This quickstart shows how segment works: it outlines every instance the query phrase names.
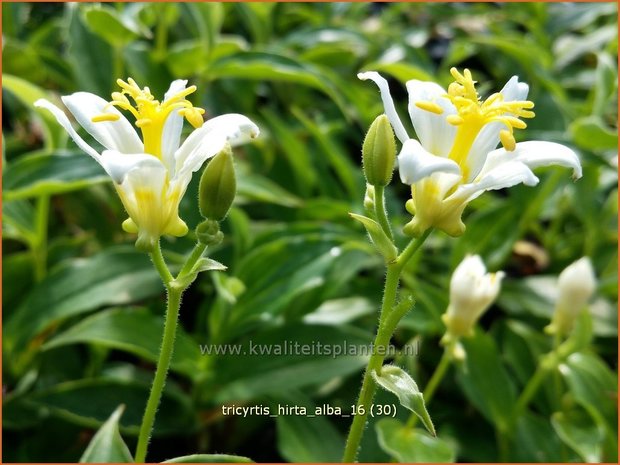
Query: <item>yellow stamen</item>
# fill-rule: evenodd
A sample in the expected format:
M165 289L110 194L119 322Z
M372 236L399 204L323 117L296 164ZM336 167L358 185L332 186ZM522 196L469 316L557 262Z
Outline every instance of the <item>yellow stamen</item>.
M464 120L461 116L457 115L448 115L446 119L448 123L457 126L463 123L465 121Z
M120 115L112 113L102 113L104 114L97 115L93 117L92 117L91 121L97 123L95 122L115 121L119 120L120 116Z
M414 104L419 108L430 112L439 115L443 113L443 111L442 107L438 104L434 102L426 101L419 101Z
M196 91L196 86L189 86L162 102L155 99L148 87L140 88L133 78L128 78L126 82L121 79L117 79L116 83L121 88L121 92L112 92L112 101L108 104L123 110L129 111L136 119L135 125L141 129L145 152L161 158L163 128L167 119L172 112L178 110L180 114L186 118L189 123L196 128L202 126L203 122L202 115L205 111L200 108L193 107L192 103L185 98ZM116 114L103 114L92 118L93 122L118 120L120 116ZM134 100L132 104L127 96Z
M444 97L450 100L456 109L457 113L446 117L448 123L458 127L453 146L448 157L458 163L461 168L463 178L468 178L470 169L468 162L469 152L477 136L485 125L492 122L499 122L507 127L500 132L500 141L507 151L514 151L516 143L513 133L513 129L523 129L528 125L519 118L531 118L535 116L534 112L530 111L535 105L530 101L515 101L505 102L503 93L495 93L488 97L485 101L481 101L475 87L476 81L473 80L471 72L466 68L462 74L455 68L451 68L450 73L456 81L449 85L448 92ZM424 110L435 113L439 105L431 102L416 102L416 106Z
M500 140L504 148L508 151L514 151L516 146L515 138L514 137L512 133L508 130L504 130L506 129L500 131L499 136L500 136Z

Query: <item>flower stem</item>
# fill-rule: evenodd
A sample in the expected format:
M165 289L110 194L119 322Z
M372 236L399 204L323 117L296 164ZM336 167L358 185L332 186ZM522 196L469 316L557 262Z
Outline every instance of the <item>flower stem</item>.
M374 349L365 371L354 417L346 443L342 463L351 463L355 461L371 405L377 386L372 376L373 371L380 371L387 352L386 348L390 341L394 329L394 325L385 324L388 317L395 305L401 272L406 263L421 246L430 233L430 229L422 236L411 241L394 263L388 265L378 329L374 342Z
M549 371L548 367L542 364L539 364L534 374L530 379L518 399L515 408L515 418L518 418L529 404L535 394L536 394L542 383L548 375Z
M445 376L451 363L451 357L447 349L444 351L441 359L423 392L423 396L425 404L429 404L437 388ZM407 428L413 428L417 422L418 416L412 413L409 418L407 424Z
M168 300L164 327L164 331L160 353L155 376L147 403L141 426L136 450L135 459L135 463L144 463L146 456L148 444L154 424L155 416L161 397L165 383L170 363L173 353L176 331L178 323L178 317L183 290L168 283L167 287L168 295Z
M374 189L375 196L375 200L374 204L376 217L378 222L389 239L393 241L393 235L388 221L387 214L385 209L384 190L385 188L382 186L375 186Z
M154 423L156 413L163 391L170 363L173 353L182 293L186 289L177 285L164 260L159 241L151 253L151 259L167 291L167 306L165 316L164 329L161 347L155 375L141 424L135 456L135 463L143 463L146 457L147 449Z
M201 258L204 252L207 248L207 245L201 243L197 243L191 253L189 257L180 271L179 276L182 276L189 273L198 260Z

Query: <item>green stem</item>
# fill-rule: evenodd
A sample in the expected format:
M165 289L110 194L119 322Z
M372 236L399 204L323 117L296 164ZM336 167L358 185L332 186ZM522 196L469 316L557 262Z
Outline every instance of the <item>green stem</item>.
M385 351L375 349L388 343L391 335L385 333L383 322L386 313L394 306L399 282L399 270L394 266L388 268L381 311L379 328L376 335L374 343L375 350L370 359L365 372L360 393L357 404L356 413L346 443L343 459L343 463L350 463L354 462L366 422L368 411L376 390L376 383L372 377L372 372L380 370L382 366L385 355Z
M122 52L123 50L121 46L117 46L113 48L113 87L116 87L116 79L123 79L124 65Z
M156 413L162 395L170 363L173 353L176 331L178 323L178 317L183 290L168 283L166 287L168 291L168 301L164 327L164 331L160 353L155 376L147 403L141 426L136 450L135 459L135 463L144 463L146 456L148 444L153 427Z
M188 274L197 262L202 256L207 247L208 246L201 243L197 243L191 253L186 262L179 273L179 277Z
M451 363L451 357L447 348L444 351L441 359L423 392L423 396L425 404L428 405L433 397L436 390L445 376ZM413 428L417 422L418 416L412 413L409 418L407 424L407 428Z
M524 410L525 410L547 376L549 372L548 368L542 364L539 364L534 374L530 379L518 399L515 408L515 419L519 417Z
M45 277L47 269L47 249L48 227L50 204L50 197L46 195L38 197L36 204L36 214L35 221L36 241L31 246L31 250L33 257L35 272L35 279L38 283Z
M389 344L394 329L394 325L385 324L389 315L395 305L401 272L407 262L422 245L430 233L430 230L417 239L413 239L394 263L388 265L378 329L374 342L374 351L371 356L365 371L359 396L357 403L356 414L353 420L346 443L342 463L351 463L355 461L372 401L377 388L376 383L372 377L372 371L379 372L383 364L387 350L381 350Z
M167 288L174 279L168 268L162 255L160 243L158 242L156 246L153 250L150 255L153 263L163 282Z
M388 221L387 214L385 209L384 190L384 186L374 186L375 199L374 203L375 207L375 214L378 222L381 226L383 230L390 240L393 240L393 235Z

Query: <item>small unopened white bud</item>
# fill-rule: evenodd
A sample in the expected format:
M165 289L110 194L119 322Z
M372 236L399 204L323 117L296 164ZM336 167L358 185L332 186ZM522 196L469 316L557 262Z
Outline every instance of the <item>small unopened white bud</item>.
M491 305L499 293L504 273L500 271L496 273L488 273L484 264L478 255L466 257L458 266L453 273L450 284L450 302L446 313L441 317L447 328L447 332L443 343L473 334L473 328L480 317Z
M558 279L558 296L551 324L546 328L548 332L553 333L558 332L563 335L565 335L570 332L578 315L586 306L589 300L592 296L596 288L596 279L592 265L588 257L583 257L570 265L561 272Z

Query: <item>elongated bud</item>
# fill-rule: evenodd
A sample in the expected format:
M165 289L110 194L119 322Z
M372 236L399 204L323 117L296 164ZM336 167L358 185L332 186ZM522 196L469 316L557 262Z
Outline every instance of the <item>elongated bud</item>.
M570 265L560 273L558 280L558 298L551 324L546 329L547 332L552 333L558 332L564 336L571 331L575 321L580 313L586 306L594 292L596 287L596 278L590 261L588 257L583 257Z
M487 273L486 267L478 255L466 257L455 270L452 276L450 284L450 302L447 312L441 317L448 329L442 341L445 345L461 338L459 337L472 335L474 326L480 317L491 305L498 295L504 273L500 271L496 273Z
M396 148L393 131L389 121L386 115L379 115L372 124L364 140L362 150L363 170L368 183L374 186L385 186L389 184L392 177L396 155Z
M226 216L233 202L236 192L236 179L231 147L228 145L209 162L202 174L199 187L199 206L202 217L217 221L222 221Z

